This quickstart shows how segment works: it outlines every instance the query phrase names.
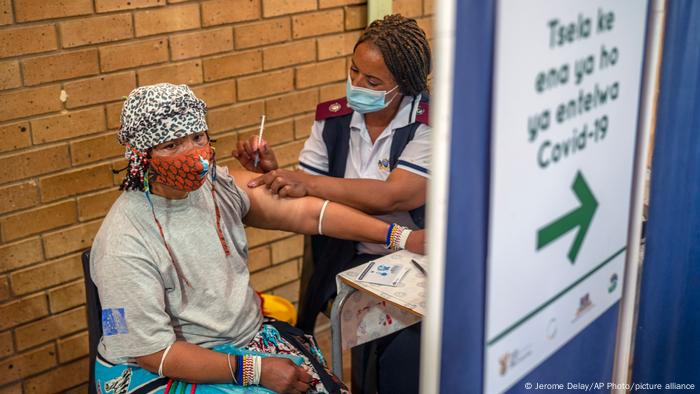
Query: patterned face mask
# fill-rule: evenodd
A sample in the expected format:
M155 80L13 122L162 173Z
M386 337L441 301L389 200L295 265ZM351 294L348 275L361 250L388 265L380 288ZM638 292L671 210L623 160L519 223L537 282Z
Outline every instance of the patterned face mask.
M160 156L151 158L150 162L150 166L156 175L155 181L174 188L180 190L191 192L200 188L206 180L206 176L209 171L212 152L210 145L209 144L199 148L195 148L177 155L164 157Z

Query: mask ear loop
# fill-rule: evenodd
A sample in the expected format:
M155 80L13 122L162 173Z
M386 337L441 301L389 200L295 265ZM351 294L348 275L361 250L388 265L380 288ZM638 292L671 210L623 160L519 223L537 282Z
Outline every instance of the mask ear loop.
M210 143L210 146L212 153L210 169L212 182L211 192L215 209L216 224L217 234L225 254L227 257L231 256L231 252L229 247L225 239L221 226L221 216L219 206L217 201L216 192L217 173L216 164L216 158L215 149Z
M192 287L190 283L181 271L172 252L172 251L164 236L164 231L161 224L157 218L155 212L154 205L151 198L149 178L150 178L150 168L145 171L144 178L144 191L152 213L154 219L166 249L171 259L171 261L178 277L188 287Z

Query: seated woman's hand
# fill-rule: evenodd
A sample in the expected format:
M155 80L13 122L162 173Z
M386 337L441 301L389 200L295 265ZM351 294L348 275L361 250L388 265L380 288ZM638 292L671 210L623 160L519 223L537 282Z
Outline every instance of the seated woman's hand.
M278 165L275 155L272 149L264 139L258 145L258 138L256 135L252 135L246 140L242 141L238 141L237 148L233 153L233 155L241 164L244 168L252 172L265 173L277 169ZM255 167L255 155L259 155L258 167Z
M307 373L305 369L295 364L287 358L271 357L262 359L261 370L260 384L265 387L278 393L305 393L309 388L309 384L312 379L311 375Z
M269 172L252 180L248 183L248 187L253 188L264 185L274 194L276 194L280 197L293 197L295 198L307 196L307 182L312 175L307 174L301 171L293 171L278 169Z
M425 253L425 230L414 230L410 234L406 243L406 249L412 252L424 255Z

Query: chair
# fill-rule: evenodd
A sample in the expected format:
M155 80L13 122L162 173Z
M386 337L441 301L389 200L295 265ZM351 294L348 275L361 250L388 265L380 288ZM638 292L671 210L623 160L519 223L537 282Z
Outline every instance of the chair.
M90 271L90 248L82 253L82 262L86 295L86 303L89 339L89 358L90 362L88 392L90 394L96 394L95 375L95 363L97 355L97 347L102 336L101 315L101 306L97 288L91 278Z

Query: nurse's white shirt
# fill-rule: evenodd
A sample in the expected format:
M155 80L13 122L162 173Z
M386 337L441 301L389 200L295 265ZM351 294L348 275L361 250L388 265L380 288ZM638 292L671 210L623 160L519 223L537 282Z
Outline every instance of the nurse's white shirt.
M352 179L363 178L367 179L386 180L390 174L389 163L391 144L395 130L413 123L416 117L421 96L413 97L405 96L395 117L380 135L373 144L364 120L364 115L354 111L350 123L349 151L346 164L345 178ZM399 158L397 168L425 177L429 177L431 126L420 124L413 138L406 146ZM314 122L310 136L305 143L299 157L300 168L306 172L316 175L327 175L329 170L327 149L322 137L325 121L321 120ZM390 214L375 216L388 223L397 223L412 229L417 228L407 211L397 211ZM359 254L376 254L383 255L389 253L382 244L359 243L357 249Z

